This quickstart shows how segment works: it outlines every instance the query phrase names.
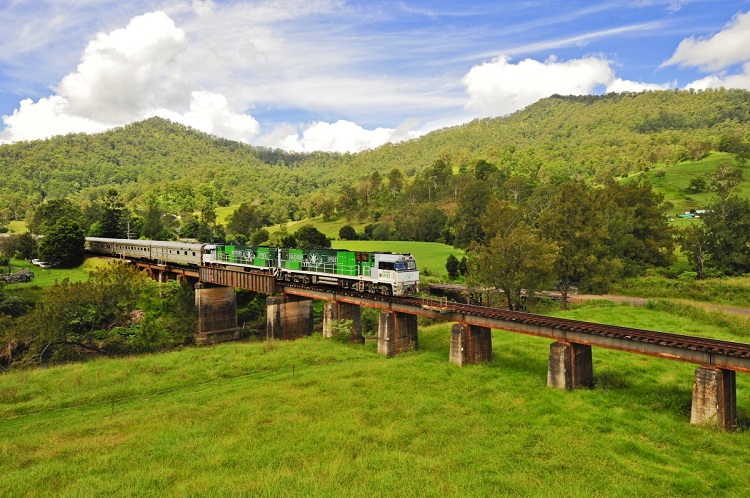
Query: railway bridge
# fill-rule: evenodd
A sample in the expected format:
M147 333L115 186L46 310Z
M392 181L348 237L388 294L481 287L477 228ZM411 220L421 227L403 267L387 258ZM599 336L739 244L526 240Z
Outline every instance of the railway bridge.
M570 390L593 386L592 347L599 347L696 364L690 420L692 424L715 426L724 430L733 430L736 426L736 372L750 372L750 344L701 338L556 318L473 305L453 303L443 299L426 299L371 295L318 286L278 283L272 275L253 271L206 267L190 270L180 267L135 263L157 280L186 278L195 284L199 317L196 339L200 342L214 342L238 337L235 294L237 288L268 294L266 338L293 339L312 333L312 303L314 299L325 300L323 335L331 336L333 323L340 319L352 320L350 340L362 342L361 306L379 309L378 353L389 356L418 348L417 315L452 322L449 361L458 365L482 363L492 359L491 329L497 329L548 338L554 341L550 346L547 380L548 386Z

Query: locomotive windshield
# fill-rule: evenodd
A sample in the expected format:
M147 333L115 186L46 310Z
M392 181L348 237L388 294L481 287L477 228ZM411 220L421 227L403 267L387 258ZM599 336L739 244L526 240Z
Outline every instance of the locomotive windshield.
M394 269L397 271L405 271L416 270L416 263L412 260L403 260L395 262Z

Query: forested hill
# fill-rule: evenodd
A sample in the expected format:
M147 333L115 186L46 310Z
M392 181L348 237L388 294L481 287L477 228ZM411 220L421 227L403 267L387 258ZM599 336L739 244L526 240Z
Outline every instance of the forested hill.
M154 190L163 196L209 183L224 204L266 200L273 197L298 199L316 191L335 192L377 171L386 174L398 167L408 178L440 159L454 168L480 159L516 173L532 176L543 183L566 177L600 184L656 164L671 164L703 156L708 150L722 150L747 158L747 138L750 134L750 91L720 89L700 92L672 91L617 94L577 97L550 96L508 117L477 120L461 126L439 130L417 139L356 154L296 154L256 147L214 137L157 117L95 135L74 134L48 139L0 146L0 208L16 220L45 199L69 198L83 203L102 198L109 188L116 188L127 203Z

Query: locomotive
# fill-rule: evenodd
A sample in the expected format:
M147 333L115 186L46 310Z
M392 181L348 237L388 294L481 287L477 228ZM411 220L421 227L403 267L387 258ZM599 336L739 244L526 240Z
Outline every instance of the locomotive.
M304 249L180 242L86 237L86 250L91 253L131 260L146 261L160 265L173 264L195 267L238 267L273 274L278 281L330 286L362 292L401 296L415 294L418 288L419 276L414 257L410 254L400 254L385 252L367 252L336 249Z

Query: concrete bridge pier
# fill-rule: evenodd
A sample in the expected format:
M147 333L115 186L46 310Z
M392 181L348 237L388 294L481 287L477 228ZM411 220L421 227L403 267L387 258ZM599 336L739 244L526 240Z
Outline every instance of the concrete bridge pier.
M313 330L313 299L286 294L279 296L268 296L267 301L266 339L272 339L291 340L310 335Z
M730 432L736 428L737 410L736 405L736 371L710 367L702 367L695 370L690 423L694 425L712 426Z
M362 334L361 307L360 305L334 301L329 301L324 304L323 327L323 337L332 337L333 333L333 324L340 320L352 320L349 338L350 342L364 343L365 341Z
M417 316L411 314L396 312L383 311L380 313L378 335L378 353L389 357L407 351L418 349Z
M547 385L551 387L563 388L569 390L581 387L593 388L593 367L591 346L583 344L562 342L554 342L550 347Z
M234 288L230 287L211 286L199 282L195 287L195 304L197 311L197 327L195 337L197 343L211 343L239 339L240 331L237 322L236 292ZM160 280L163 273L159 273Z
M454 364L461 366L469 364L477 364L490 361L492 360L492 348L491 329L487 327L473 325L462 323L457 323L452 326L449 361Z

